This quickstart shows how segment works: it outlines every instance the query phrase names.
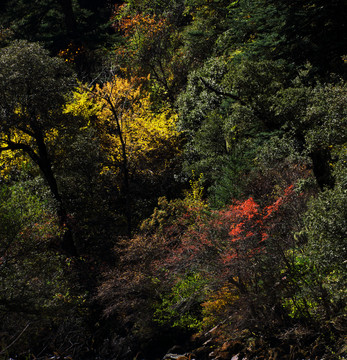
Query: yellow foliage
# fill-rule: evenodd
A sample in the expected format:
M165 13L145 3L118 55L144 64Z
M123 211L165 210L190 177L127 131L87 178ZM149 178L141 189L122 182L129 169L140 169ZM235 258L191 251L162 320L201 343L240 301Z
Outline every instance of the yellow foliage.
M100 109L100 104L92 101L91 96L92 87L85 86L81 84L79 86L73 94L72 100L66 104L63 110L63 113L70 113L75 116L79 116L89 120L91 116L95 115Z
M233 306L231 305L239 298L234 288L231 284L227 283L215 292L211 293L208 300L202 304L203 310L203 325L208 327L211 326L215 326L219 321L227 316L228 309Z
M185 198L189 201L191 205L196 206L203 207L207 207L206 203L203 199L203 194L204 190L203 183L203 175L202 173L200 174L198 179L196 179L195 172L196 171L192 170L192 178L189 182L190 186L190 190L188 191L187 192Z
M22 151L14 150L2 150L0 153L0 173L1 177L6 178L10 175L13 170L17 169L17 170L25 168L30 163L30 159L28 155ZM35 151L35 143L30 135L18 129L9 131L5 135L4 133L0 134L0 147L7 148L7 141L19 144L25 144L30 146ZM51 129L45 132L45 143L53 143L58 136L58 129ZM24 113L20 110L15 110L17 114Z
M8 178L9 174L15 169L19 169L24 166L26 166L29 162L29 158L24 153L16 151L9 150L5 150L0 152L0 174L2 178ZM9 139L14 142L28 144L30 143L31 137L28 135L18 130L17 132L12 131L11 133L5 135L3 134L0 135L0 147L6 147L6 142L2 141L3 137L6 137L6 139Z
M120 162L124 161L124 150L122 146L122 140L126 151L127 161L130 169L134 169L138 172L160 171L165 166L172 153L178 153L179 134L176 129L177 115L168 107L162 108L160 112L153 112L149 93L142 91L139 78L126 79L115 76L113 80L102 85L97 84L94 89L80 85L75 92L72 100L65 108L65 113L71 113L76 116L81 116L88 120L88 126L92 126L96 129L104 150L108 158L108 163L104 164L103 171L109 171L118 172Z
M0 176L3 178L7 179L9 175L13 169L19 169L22 167L27 165L29 161L29 158L23 154L9 150L0 153Z

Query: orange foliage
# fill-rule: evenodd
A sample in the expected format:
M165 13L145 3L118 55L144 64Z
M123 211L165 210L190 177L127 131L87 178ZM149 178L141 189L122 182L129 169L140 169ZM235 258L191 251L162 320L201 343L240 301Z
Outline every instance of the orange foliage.
M153 35L158 32L162 30L166 22L165 18L157 18L156 15L142 14L137 14L133 16L123 16L125 5L117 6L116 6L112 20L114 21L114 27L119 30L123 33L125 37L129 37L134 35L135 33L139 33L149 35Z
M168 22L165 18L142 13L138 13L134 15L128 15L126 5L116 6L114 13L111 19L114 29L123 36L124 42L124 46L118 46L115 52L117 56L124 59L129 66L129 59L133 58L134 59L142 54L152 54L156 52L152 47L156 47L159 40L166 32L169 26ZM142 66L140 64L139 69L140 71Z
M216 291L212 292L208 297L207 301L201 304L202 308L204 326L207 327L214 326L217 322L221 320L225 320L228 315L228 311L232 305L239 297L237 291L233 285L229 283L225 283L221 288Z

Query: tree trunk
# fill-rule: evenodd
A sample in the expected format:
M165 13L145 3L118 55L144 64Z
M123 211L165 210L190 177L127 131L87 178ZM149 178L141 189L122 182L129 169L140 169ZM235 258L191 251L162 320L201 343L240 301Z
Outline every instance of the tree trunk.
M313 166L313 171L317 182L322 191L326 187L330 188L334 188L334 179L331 173L331 169L330 165L331 159L330 152L325 149L320 149L311 153L310 156L312 160Z
M46 145L41 130L34 128L35 139L38 149L38 156L36 160L34 160L37 164L42 172L45 179L46 180L54 198L57 202L57 213L61 227L65 229L61 244L62 249L70 256L77 256L77 250L73 238L73 234L66 210L64 206L62 198L59 192L57 182L55 177L53 173L51 162L49 158Z
M59 0L65 19L65 22L67 33L71 38L75 38L77 29L75 16L73 11L72 2L71 0Z
M127 220L127 234L130 239L132 232L132 226L131 203L131 199L129 179L129 174L128 161L126 145L120 123L117 110L114 106L111 98L107 97L106 100L109 104L111 108L116 124L118 136L121 144L122 154L122 167L124 187L125 195L126 207L125 211Z

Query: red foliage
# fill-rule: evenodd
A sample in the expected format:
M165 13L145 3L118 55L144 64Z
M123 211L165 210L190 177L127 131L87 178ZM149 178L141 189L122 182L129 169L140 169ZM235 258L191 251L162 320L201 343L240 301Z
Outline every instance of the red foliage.
M231 205L218 211L209 211L205 204L196 205L186 200L177 200L169 202L165 199L161 199L158 207L153 214L142 226L142 234L125 243L119 265L109 276L109 280L104 283L100 290L99 295L106 304L108 314L119 310L123 314L133 314L135 308L142 313L150 313L152 304L156 302L158 294L170 292L174 284L188 275L194 273L206 278L208 286L213 292L228 283L233 287L237 296L230 311L235 311L236 325L239 312L243 314L242 318L249 322L244 326L250 326L257 315L260 322L267 318L270 310L276 303L276 294L273 290L273 285L281 280L287 262L285 250L294 244L292 234L302 210L302 202L293 190L293 186L289 186L275 202L263 208L252 198L242 201L236 201Z
M172 230L180 228L180 236L174 247L168 247L166 252L167 256L159 260L163 267L170 269L170 273L179 273L184 272L188 269L210 271L215 274L224 274L224 276L234 276L236 270L239 277L241 273L249 273L252 267L259 261L259 257L263 256L269 251L273 251L273 247L269 247L269 242L281 236L280 231L277 227L281 225L282 217L281 212L284 206L290 199L293 194L293 185L284 190L283 195L272 204L262 209L251 197L243 202L237 201L225 209L213 211L207 216L201 216L194 215L194 223L189 218L189 213L183 214L175 223L170 225L166 234L171 236L176 232ZM165 243L168 245L174 243L166 237ZM283 241L281 237L277 242ZM283 242L283 248L287 246Z

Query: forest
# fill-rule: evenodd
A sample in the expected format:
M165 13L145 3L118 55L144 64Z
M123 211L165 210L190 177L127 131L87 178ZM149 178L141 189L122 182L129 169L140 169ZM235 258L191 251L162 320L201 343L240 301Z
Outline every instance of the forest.
M347 359L347 166L346 80L347 70L347 3L339 0L1 0L0 13L0 360L170 360L340 360Z

